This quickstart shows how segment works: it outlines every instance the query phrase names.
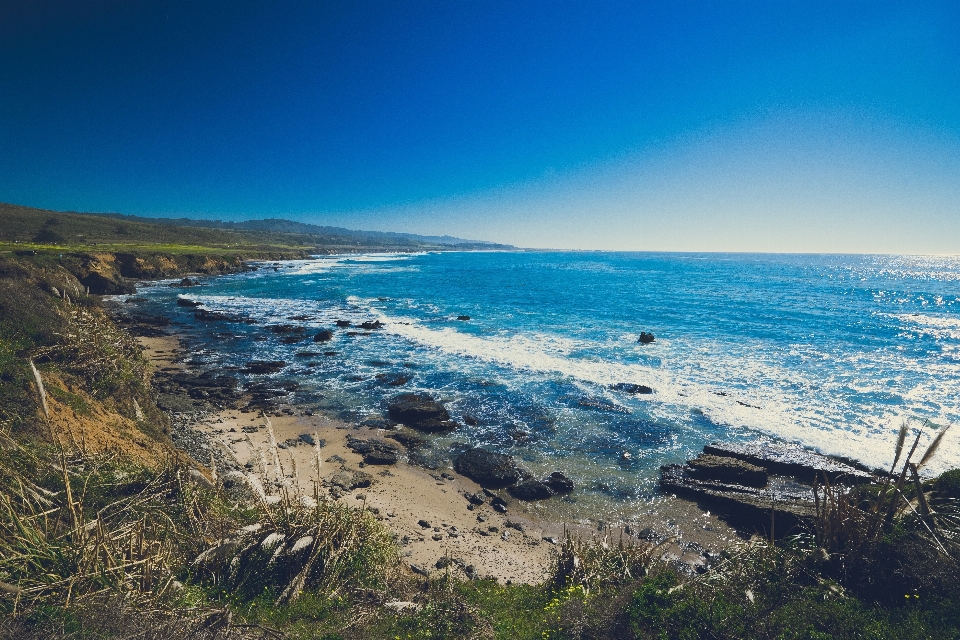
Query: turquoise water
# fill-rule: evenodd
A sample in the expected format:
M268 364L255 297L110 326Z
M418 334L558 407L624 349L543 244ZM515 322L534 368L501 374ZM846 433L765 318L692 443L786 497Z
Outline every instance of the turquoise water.
M711 440L772 437L801 443L877 466L889 464L896 430L904 418L929 419L939 426L960 419L960 259L943 257L539 252L535 253L454 253L328 257L263 266L258 272L205 279L207 286L186 290L153 283L142 289L148 307L173 317L208 366L231 367L255 358L284 360L291 366L275 376L300 382L297 401L353 421L382 412L386 399L402 391L426 391L444 400L455 419L476 421L437 443L440 447L459 441L515 454L533 469L562 469L587 490L619 501L654 496L657 467L687 458ZM386 325L373 336L351 336L338 328L331 343L284 344L264 326L283 323L331 329L338 318L357 322L378 319ZM191 311L174 306L179 294L254 322L197 323ZM960 465L960 430L945 442L930 471ZM621 382L649 385L655 393L634 396L608 388ZM296 357L303 350L336 351L336 356ZM655 343L638 344L640 331L653 332ZM399 375L410 379L403 387L385 384Z

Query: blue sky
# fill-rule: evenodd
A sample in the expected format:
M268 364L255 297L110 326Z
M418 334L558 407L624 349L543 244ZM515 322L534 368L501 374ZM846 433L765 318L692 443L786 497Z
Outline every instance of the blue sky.
M450 234L540 247L592 249L960 253L960 4L953 2L535 2L464 0L429 2L16 2L0 0L0 201L57 209L236 219L273 216L358 228Z

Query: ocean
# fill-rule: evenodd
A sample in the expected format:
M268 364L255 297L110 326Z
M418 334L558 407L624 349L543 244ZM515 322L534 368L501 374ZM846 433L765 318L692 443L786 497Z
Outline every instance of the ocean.
M905 419L924 431L922 447L938 427L960 420L960 259L952 257L573 252L466 252L339 256L261 264L255 272L202 278L203 287L170 288L171 281L141 284L138 307L173 318L198 367L236 370L251 360L284 360L288 366L276 375L246 376L249 380L280 378L298 381L297 404L352 422L383 415L387 400L398 392L426 392L443 401L461 426L454 434L435 437L439 450L474 445L512 454L534 472L561 470L576 481L583 509L656 500L659 465L685 461L711 441L773 439L795 442L881 468L890 465L897 429ZM960 466L960 428L946 439L927 473ZM202 303L207 310L229 314L231 321L198 322L193 310L175 305L178 295ZM286 344L270 325L294 324L309 329L305 342ZM612 388L619 383L649 386L653 392L633 394ZM378 319L384 327L365 336L354 325ZM313 343L310 337L320 329L334 330L331 342ZM638 342L641 331L655 335L653 343ZM353 328L336 328L336 320L351 321Z

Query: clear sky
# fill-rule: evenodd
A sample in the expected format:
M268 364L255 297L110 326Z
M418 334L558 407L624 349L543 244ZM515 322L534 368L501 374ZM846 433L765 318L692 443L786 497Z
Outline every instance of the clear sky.
M0 0L0 201L56 209L232 219L278 217L358 228L455 235L539 247L596 249L960 253L960 2L675 1L447 0L432 2L323 2Z

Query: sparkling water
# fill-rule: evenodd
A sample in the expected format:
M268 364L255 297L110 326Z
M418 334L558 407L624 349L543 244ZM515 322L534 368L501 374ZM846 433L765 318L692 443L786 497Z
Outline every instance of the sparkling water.
M585 494L609 500L641 500L655 495L658 466L687 459L711 441L771 438L793 441L879 467L890 464L897 429L906 418L925 429L921 447L937 427L960 419L960 259L955 257L549 252L471 252L327 257L261 265L257 272L203 279L205 286L185 290L154 282L141 288L145 308L171 316L204 367L240 367L251 359L287 361L287 369L270 377L297 380L297 402L355 422L382 413L390 396L409 391L427 392L444 402L461 428L436 440L437 447L478 445L515 455L532 471L560 470L575 479ZM928 472L960 466L960 427L946 439ZM202 322L174 303L179 294L202 303L206 309L229 314L235 321ZM295 324L310 330L304 342L284 345L268 325ZM647 385L654 393L632 394L610 388L617 383ZM335 330L331 342L315 343L308 338L321 328ZM357 323L378 319L384 327L366 336ZM656 335L651 344L637 342L641 331ZM335 320L351 321L353 328L335 328Z

